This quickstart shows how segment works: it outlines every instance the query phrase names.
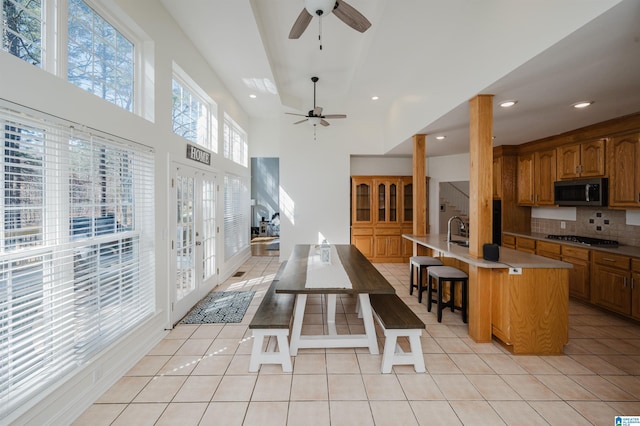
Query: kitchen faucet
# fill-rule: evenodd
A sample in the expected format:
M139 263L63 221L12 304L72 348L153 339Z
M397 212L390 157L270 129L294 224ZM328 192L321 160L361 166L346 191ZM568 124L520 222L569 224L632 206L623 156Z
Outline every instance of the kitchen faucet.
M447 231L447 242L451 242L451 224L454 219L457 219L460 223L460 227L459 229L463 231L465 230L465 225L462 219L458 216L453 216L448 220Z

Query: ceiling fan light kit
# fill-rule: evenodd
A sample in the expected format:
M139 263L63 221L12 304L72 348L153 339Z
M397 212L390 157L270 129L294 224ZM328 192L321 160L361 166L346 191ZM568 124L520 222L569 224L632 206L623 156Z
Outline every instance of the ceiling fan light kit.
M325 16L331 13L337 5L336 0L305 0L305 8L309 14L314 15L321 16Z

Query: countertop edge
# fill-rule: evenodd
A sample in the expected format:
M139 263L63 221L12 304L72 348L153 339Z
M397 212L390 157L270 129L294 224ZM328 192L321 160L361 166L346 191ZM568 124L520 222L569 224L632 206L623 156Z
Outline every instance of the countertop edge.
M477 258L468 254L468 248L446 242L446 236L438 234L429 234L425 236L416 236L412 234L403 234L402 237L413 242L443 253L448 256L459 260L474 266L490 269L505 269L512 268L535 269L568 269L574 266L569 263L531 254L521 252L500 246L499 261L495 262L488 261L482 258Z

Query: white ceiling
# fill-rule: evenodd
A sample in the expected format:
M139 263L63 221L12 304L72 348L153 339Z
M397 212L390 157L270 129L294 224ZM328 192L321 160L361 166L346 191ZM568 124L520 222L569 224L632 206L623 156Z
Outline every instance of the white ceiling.
M313 105L312 76L318 76L317 101L326 114L348 114L339 124L379 126L387 155L411 155L411 135L426 133L428 157L468 152L468 100L479 93L493 94L496 101L515 98L519 102L511 109L494 108L494 145L518 144L560 133L600 121L640 111L640 0L539 0L532 2L505 0L351 0L347 1L371 21L372 27L363 34L353 30L332 14L322 18L322 50L318 49L319 19L315 17L299 40L290 40L287 35L304 4L301 0L159 0L197 47L250 117L270 117L295 121L297 117L286 117L283 112L306 113ZM581 99L596 102L586 110L576 110L570 106ZM446 134L444 142L437 142L430 135ZM373 94L381 98L377 101L370 100Z

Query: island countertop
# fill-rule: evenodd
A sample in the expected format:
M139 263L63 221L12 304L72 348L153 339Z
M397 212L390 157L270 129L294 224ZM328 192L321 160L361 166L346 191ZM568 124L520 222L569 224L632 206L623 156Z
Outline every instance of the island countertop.
M553 268L572 268L573 264L540 256L522 252L500 246L499 257L498 263L471 256L468 248L452 243L446 241L446 235L440 234L430 234L423 236L417 236L410 234L402 234L403 238L432 249L443 253L448 256L477 267L495 269L505 269L510 267L528 269Z

